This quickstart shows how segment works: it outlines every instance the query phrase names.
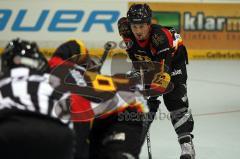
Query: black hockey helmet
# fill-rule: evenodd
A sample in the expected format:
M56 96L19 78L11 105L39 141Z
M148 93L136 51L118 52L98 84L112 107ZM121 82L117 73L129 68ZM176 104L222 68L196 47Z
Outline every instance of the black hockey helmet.
M30 68L40 72L44 72L48 70L48 64L47 60L41 52L40 52L38 47L36 43L35 42L31 42L19 39L15 39L11 41L7 44L7 45L3 51L1 59L2 59L2 71L6 71L12 69L10 68L20 67L22 66Z
M73 56L77 55L82 58L86 56L88 56L88 51L83 41L82 41L78 39L71 39L64 43L59 46L55 51L53 55L54 56L58 56L62 58L64 60L66 60L73 57Z
M82 64L88 62L86 61L90 59L90 56L87 48L85 44L82 40L78 39L70 39L59 46L55 51L53 55L53 57L59 57L63 60L68 60L74 63L78 64Z
M150 24L151 22L152 12L150 8L147 4L132 4L127 13L127 18L130 23L146 23Z

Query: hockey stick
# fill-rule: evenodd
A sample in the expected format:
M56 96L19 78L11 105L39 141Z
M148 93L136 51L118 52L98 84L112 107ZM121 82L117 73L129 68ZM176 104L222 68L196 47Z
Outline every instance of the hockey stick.
M146 135L147 140L147 144L148 152L149 159L152 159L151 144L150 137L150 133L148 129L147 133L147 137Z
M105 62L106 59L111 49L117 48L116 47L116 43L112 41L107 41L109 42L105 43L104 47L104 51L100 60L98 61L100 61L99 65L97 69L98 72L100 72L104 62Z
M152 159L151 145L150 134L150 130L149 132L150 126L148 122L149 119L147 115L145 116L147 119L146 118L147 122L145 122L146 131L147 131L146 137L147 143L148 155L149 159ZM161 70L159 71L163 72L164 70L164 62L165 62L163 59L163 65L162 63ZM140 73L142 77L143 77L144 74L141 68ZM143 78L142 78L142 83L144 87L144 85Z
M146 129L147 135L146 133L147 145L148 155L149 159L152 159L151 144L150 137L149 126L148 119L149 121L147 113L144 117L145 120L143 122L144 126ZM141 81L141 83L144 90L144 73L142 69L140 69ZM143 135L145 135L145 131L144 130ZM147 101L146 97L145 98ZM148 121L145 121L146 120Z

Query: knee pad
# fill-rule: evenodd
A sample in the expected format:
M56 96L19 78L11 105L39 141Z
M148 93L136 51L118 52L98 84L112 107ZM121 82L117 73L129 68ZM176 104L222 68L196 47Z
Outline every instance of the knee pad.
M180 136L184 134L189 134L191 133L193 129L194 123L192 115L191 110L188 110L188 108L183 108L170 112L170 114L171 120L175 130L179 137Z

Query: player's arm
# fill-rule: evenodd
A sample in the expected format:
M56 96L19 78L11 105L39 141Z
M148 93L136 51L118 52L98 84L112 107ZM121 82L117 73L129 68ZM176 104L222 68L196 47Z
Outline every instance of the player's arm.
M173 46L175 50L172 54L173 58L173 60L176 59L184 60L187 65L188 63L188 55L187 50L183 42L183 39L182 39L180 34L177 32L175 28L171 27L166 27L171 33L174 41L173 42Z
M173 45L174 40L171 33L168 29L164 28L160 28L162 29L158 32L154 33L151 40L152 40L153 47L156 49L156 58L157 60L160 64L159 72L155 74L155 75L152 81L151 87L156 88L157 88L162 92L164 92L167 88L169 85L171 79L170 72L171 74L172 55L172 54L175 50L174 46Z
M119 19L118 22L118 30L120 35L123 39L124 40L128 39L131 35L132 34L130 26L128 21L126 17L123 17Z
M132 38L133 34L131 30L130 25L126 17L123 17L118 20L118 28L119 34L122 38L126 46L126 51L128 55L128 56L133 62L133 68L134 66L135 70L139 70L138 66L135 61L136 61L135 57L134 56L134 52L131 52L132 45L133 43Z

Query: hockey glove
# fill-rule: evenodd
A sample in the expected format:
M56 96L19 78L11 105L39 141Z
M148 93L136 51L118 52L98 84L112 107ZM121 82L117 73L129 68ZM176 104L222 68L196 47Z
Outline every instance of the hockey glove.
M171 77L168 73L164 72L163 73L161 72L156 74L155 75L152 81L151 85L151 89L157 90L158 91L162 93L164 93L167 89L171 79Z
M120 36L122 36L124 38L129 37L131 34L131 30L128 22L126 17L123 17L119 19L118 22L118 28Z

